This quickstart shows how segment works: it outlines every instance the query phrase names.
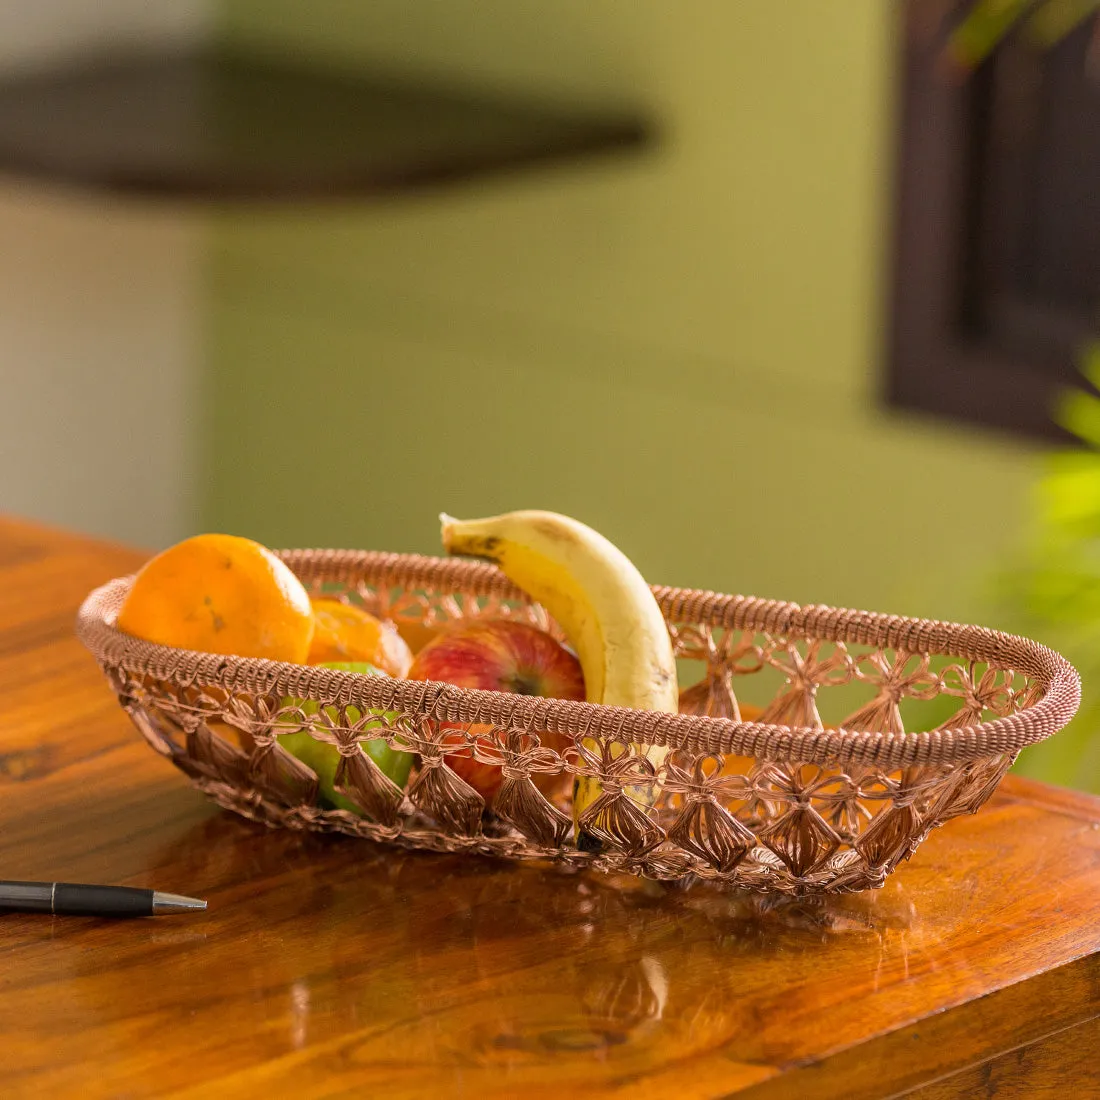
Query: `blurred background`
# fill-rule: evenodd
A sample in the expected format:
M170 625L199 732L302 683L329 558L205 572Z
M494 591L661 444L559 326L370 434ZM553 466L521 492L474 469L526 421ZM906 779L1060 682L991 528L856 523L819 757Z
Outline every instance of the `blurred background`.
M1085 675L1085 707L1068 732L1024 754L1017 768L1052 781L1100 791L1100 727L1090 687L1100 676L1100 417L1093 397L1100 262L1100 34L1096 0L785 0L313 0L38 0L35 6L0 0L0 394L0 509L154 549L203 528L246 534L267 543L438 552L438 511L470 516L533 506L574 514L621 544L651 581L977 622L1032 635L1068 653Z

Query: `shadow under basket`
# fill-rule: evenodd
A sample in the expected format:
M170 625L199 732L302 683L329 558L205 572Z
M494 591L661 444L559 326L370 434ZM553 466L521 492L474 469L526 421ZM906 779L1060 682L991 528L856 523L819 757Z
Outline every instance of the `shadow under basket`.
M123 577L91 592L78 614L77 633L99 662L122 705L146 740L221 806L272 826L340 832L419 849L560 862L672 881L699 878L757 890L799 895L876 888L934 827L981 808L1022 748L1056 733L1073 717L1079 703L1080 679L1065 658L1034 642L983 628L665 587L652 589L669 625L684 683L692 680L677 716L173 649L140 641L115 629L114 620L132 581ZM342 599L394 620L406 635L421 642L452 619L476 616L513 617L561 634L557 625L490 564L364 551L297 550L279 554L313 594ZM330 807L319 794L319 776L280 741L305 732L328 747ZM501 769L501 782L490 804L453 770L459 756ZM385 741L393 752L414 754L407 783L397 785L361 744ZM570 805L575 776L597 777L602 793L582 813L578 848ZM923 707L949 716L927 732L908 732L902 721Z

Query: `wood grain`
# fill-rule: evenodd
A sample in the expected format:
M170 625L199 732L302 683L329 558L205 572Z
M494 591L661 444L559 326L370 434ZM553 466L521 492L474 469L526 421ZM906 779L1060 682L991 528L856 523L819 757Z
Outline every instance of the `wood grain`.
M77 605L91 587L140 563L134 552L13 521L0 521L0 682L6 707L0 743L0 866L5 877L118 882L196 894L211 902L206 915L124 923L21 915L0 917L0 1030L7 1096L197 1097L312 1096L606 1097L883 1097L925 1087L927 1097L985 1095L983 1082L1031 1081L1036 1091L1068 1079L1078 1099L1090 1095L1087 1058L1067 1036L1094 1041L1100 983L1100 801L1010 778L984 811L940 829L879 892L815 903L774 902L540 868L392 850L353 839L270 831L217 810L138 738L71 630Z
M906 1100L976 1100L995 1097L999 1100L1061 1100L1068 1096L1093 1098L1100 1094L1100 1020L1094 1019L1080 1025L1067 1029L931 1084L906 1093Z

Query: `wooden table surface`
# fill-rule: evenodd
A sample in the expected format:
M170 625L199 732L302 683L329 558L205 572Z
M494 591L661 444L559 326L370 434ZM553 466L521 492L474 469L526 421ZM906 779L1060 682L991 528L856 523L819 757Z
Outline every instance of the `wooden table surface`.
M5 703L0 750L0 872L4 877L126 883L205 896L206 914L125 922L15 914L0 916L0 1048L4 1097L525 1097L753 1098L981 1097L1100 1097L1100 800L1010 778L984 811L938 830L881 891L816 903L783 903L476 860L390 850L348 838L271 831L218 810L140 740L72 631L76 608L88 589L139 564L133 551L16 521L0 521L0 692Z

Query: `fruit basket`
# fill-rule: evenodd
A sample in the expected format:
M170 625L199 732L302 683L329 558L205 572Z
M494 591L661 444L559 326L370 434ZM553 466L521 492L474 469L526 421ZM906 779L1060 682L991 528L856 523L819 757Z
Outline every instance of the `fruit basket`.
M977 627L667 587L651 588L670 630L685 692L686 713L665 714L189 651L143 642L116 629L113 622L133 579L122 577L88 595L76 626L143 738L221 806L272 826L340 832L412 848L560 862L672 881L704 879L755 890L801 895L877 888L934 827L981 808L1022 748L1054 734L1071 719L1079 703L1080 679L1066 659L1033 641ZM349 601L425 636L455 618L510 617L559 633L550 618L490 563L363 551L297 550L278 554L312 593ZM317 775L279 743L284 734L304 731L341 753L334 782L352 809L322 809L317 804ZM357 746L368 737L415 758L407 784L400 788ZM449 766L461 755L502 769L503 779L490 805ZM596 777L601 792L580 820L588 842L577 848L570 808L570 781L577 776ZM954 713L931 730L920 731L920 710L946 697ZM740 708L749 698L758 704L750 721Z

